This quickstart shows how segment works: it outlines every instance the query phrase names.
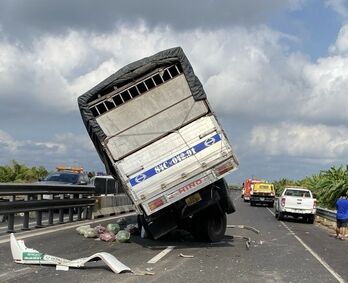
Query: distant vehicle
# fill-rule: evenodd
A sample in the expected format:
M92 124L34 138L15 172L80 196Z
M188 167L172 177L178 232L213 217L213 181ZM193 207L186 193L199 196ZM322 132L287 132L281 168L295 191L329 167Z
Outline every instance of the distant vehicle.
M281 196L276 198L275 203L275 216L278 220L282 220L286 216L291 216L295 218L302 217L305 222L313 224L315 219L316 210L317 202L313 195L311 191L305 188L299 187L286 187Z
M250 192L250 205L253 206L257 204L266 204L270 207L273 207L274 203L275 195L274 185L270 183L265 182L261 182L259 183L255 183L252 188Z
M254 179L249 178L248 180L247 178L243 184L242 195L243 200L244 198L244 202L246 202L250 201L250 197L251 195L250 193L254 184L262 182L264 180Z
M82 185L86 185L90 183L89 177L88 176L86 172L84 172L83 168L79 167L72 167L58 166L56 171L50 174L44 179L39 183L44 184L63 184Z
M104 175L102 176L95 176L91 178L91 183L95 188L96 194L99 195L122 194L124 191L122 187L117 180L115 180L113 176L109 175Z
M90 184L90 180L87 173L86 173L82 167L75 167L57 166L55 172L51 173L45 178L43 180L39 181L39 184L56 184L77 185L88 185ZM43 195L43 199L53 199L53 195Z

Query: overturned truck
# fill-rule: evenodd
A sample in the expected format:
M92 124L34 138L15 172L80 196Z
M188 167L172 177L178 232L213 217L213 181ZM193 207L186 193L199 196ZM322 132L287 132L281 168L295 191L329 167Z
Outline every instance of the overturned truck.
M228 186L223 177L238 167L238 161L224 132L209 105L203 88L182 49L178 47L162 51L154 55L129 64L112 75L78 98L78 102L83 121L98 153L105 166L108 173L118 180L135 205L138 215L138 221L148 235L156 239L177 228L189 230L196 239L207 241L219 241L223 237L226 227L226 215L235 211L234 206L229 194Z

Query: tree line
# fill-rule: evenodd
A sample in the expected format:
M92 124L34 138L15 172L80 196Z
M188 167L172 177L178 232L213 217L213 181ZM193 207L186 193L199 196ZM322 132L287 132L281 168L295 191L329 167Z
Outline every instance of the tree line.
M281 194L281 193L286 186L299 186L304 187L311 190L315 194L320 206L332 209L335 208L335 201L339 198L341 194L345 194L348 193L348 167L339 166L341 167L332 167L328 170L323 170L318 173L300 180L295 181L284 178L273 182L277 195Z
M14 160L8 165L0 166L0 182L3 183L28 183L37 181L47 176L49 172L46 168L42 166L36 167L27 167L26 165L18 163L18 162Z

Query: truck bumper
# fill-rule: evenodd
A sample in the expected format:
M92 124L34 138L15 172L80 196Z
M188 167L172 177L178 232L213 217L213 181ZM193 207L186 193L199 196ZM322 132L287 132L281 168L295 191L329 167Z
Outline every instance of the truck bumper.
M255 202L261 203L265 203L269 204L274 203L274 197L264 196L252 196L250 199L250 201Z

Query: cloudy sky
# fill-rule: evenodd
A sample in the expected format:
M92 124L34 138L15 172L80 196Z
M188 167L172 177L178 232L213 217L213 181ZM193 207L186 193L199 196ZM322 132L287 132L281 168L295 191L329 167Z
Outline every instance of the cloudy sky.
M64 0L56 1L34 0L1 0L0 5L0 166L16 160L29 166L44 166L51 170L60 164L84 166L87 170L98 171L104 170L84 127L77 106L77 97L126 64L170 47L182 46L203 85L214 110L222 123L240 161L240 169L230 175L229 180L237 183L251 176L274 180L282 178L299 179L336 166L348 164L348 0L223 0L189 1L133 0L123 1L101 0Z

